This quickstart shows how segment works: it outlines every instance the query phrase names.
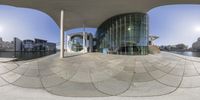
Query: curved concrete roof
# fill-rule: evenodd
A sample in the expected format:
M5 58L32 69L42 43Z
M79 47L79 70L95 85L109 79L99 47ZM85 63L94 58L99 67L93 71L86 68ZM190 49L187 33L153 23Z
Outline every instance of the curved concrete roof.
M115 15L132 12L147 12L153 8L156 7L164 5L175 4L200 4L200 0L0 0L0 4L5 5L13 5L11 6L30 8L36 9L44 12L51 16L56 22L59 26L60 20L60 10L63 9L65 10L65 18L64 23L65 23L64 27L66 31L67 30L73 28L82 27L83 23L84 23L86 27L97 27L103 22L107 19Z

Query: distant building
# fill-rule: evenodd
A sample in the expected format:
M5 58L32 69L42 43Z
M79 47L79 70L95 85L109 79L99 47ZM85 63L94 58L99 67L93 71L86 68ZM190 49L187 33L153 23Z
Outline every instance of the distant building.
M188 48L188 46L184 44L177 44L176 47L176 51L186 51Z
M47 42L47 49L45 50L50 51L56 51L56 44L54 43Z
M188 46L184 44L180 43L182 44L173 45L161 46L160 45L160 50L165 51L184 51L188 50Z
M47 40L37 39L35 39L35 48L34 46L35 50L36 51L46 51L47 44Z
M197 41L192 44L192 51L199 52L200 52L200 38L198 38Z
M13 42L3 41L3 40L0 36L0 51L14 51L14 42L12 41Z
M22 41L19 39L15 37L14 38L14 51L16 52L18 52L22 51L22 47L23 49L22 45Z
M23 47L22 51L34 51L34 41L32 40L24 40L23 43Z
M159 38L158 36L150 35L149 36L149 45L154 45L154 41Z
M169 45L165 46L163 45L159 47L161 51L173 51L175 47L175 45Z
M54 51L55 53L56 49L56 43L50 43L46 41L48 40L36 39L35 40L35 41L27 39L28 40L23 40L23 41L18 38L15 37L13 41L11 42L3 41L3 40L0 36L0 51L6 51L19 52L23 52L23 51L27 52L36 51L36 52L41 51Z

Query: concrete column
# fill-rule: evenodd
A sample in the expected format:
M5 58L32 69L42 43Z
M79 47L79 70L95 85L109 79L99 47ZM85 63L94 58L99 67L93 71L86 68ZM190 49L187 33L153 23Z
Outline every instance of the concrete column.
M85 54L86 50L85 52L86 44L85 31L85 25L83 23L83 51Z
M89 35L89 52L92 52L93 50L93 36L91 35Z
M64 58L64 10L61 10L60 21L60 58Z
M67 52L71 52L71 36L67 35L66 34L67 44Z

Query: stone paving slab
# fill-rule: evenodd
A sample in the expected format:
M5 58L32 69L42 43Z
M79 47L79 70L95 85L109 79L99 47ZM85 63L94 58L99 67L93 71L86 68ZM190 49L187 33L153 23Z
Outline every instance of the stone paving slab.
M40 59L31 60L27 61L14 62L0 63L0 88L9 85L17 86L25 88L45 90L45 91L56 95L68 97L107 97L111 96L126 97L141 97L162 96L172 94L180 89L185 88L200 88L200 77L199 70L200 62L197 61L197 57L195 61L189 58L179 56L169 53L165 52L157 55L135 56L109 55L104 55L99 53L79 54L66 54L67 56L63 59L59 59L59 54L55 55L44 57Z

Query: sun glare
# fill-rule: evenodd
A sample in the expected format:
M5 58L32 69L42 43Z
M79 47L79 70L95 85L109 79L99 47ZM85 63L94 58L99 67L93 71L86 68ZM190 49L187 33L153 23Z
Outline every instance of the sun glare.
M196 32L200 32L200 26L196 26L195 29Z

